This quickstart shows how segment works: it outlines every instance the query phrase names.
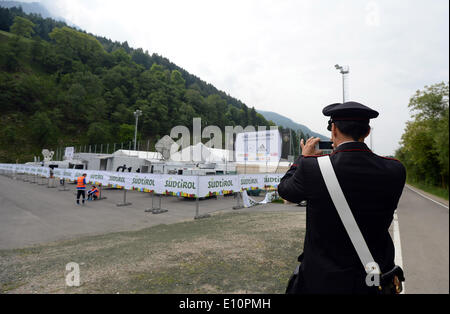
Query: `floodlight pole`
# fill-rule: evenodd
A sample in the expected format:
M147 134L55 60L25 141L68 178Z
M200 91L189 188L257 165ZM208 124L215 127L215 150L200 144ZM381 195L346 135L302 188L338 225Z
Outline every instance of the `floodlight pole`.
M137 133L138 119L141 114L142 116L142 111L138 109L134 112L134 115L136 119L135 129L134 144L134 149L136 152L137 137Z
M347 102L346 101L345 84L345 80L347 76L349 73L349 65L341 66L337 64L335 66L336 70L339 70L342 75L342 85L343 99L343 103Z

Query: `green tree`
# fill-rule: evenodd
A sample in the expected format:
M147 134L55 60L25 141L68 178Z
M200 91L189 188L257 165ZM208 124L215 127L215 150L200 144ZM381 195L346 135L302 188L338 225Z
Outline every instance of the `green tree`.
M10 29L11 33L21 36L29 38L34 34L34 30L35 24L34 24L29 20L25 18L18 16L14 17L14 22Z
M121 142L125 142L134 141L135 126L134 125L126 124L122 124L119 126L118 137L119 141Z
M413 114L414 120L407 123L406 128L401 140L401 146L396 153L397 158L404 162L409 178L415 181L420 181L430 185L440 185L445 188L448 186L449 166L449 129L449 104L448 100L449 92L449 84L442 82L431 86L427 86L422 90L418 90L410 100L409 106Z
M52 145L56 143L58 132L58 130L53 122L49 119L48 115L44 112L37 112L30 118L30 125L31 135L39 147L43 148L47 145Z
M60 55L67 60L80 60L83 64L87 63L94 68L98 66L101 61L102 57L105 52L102 46L95 37L84 33L82 33L68 27L64 27L60 28L56 27L49 35L51 39L55 41L56 47Z
M109 142L111 138L110 129L110 125L106 123L96 122L90 124L87 133L87 137L90 144L98 144L105 143Z

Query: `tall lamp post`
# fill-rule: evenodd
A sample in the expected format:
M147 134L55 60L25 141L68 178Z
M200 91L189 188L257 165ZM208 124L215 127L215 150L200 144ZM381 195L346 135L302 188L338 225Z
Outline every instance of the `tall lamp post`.
M134 144L134 150L136 151L137 135L138 118L142 115L142 111L138 109L134 112L134 115L136 119L135 131Z
M343 102L345 103L347 99L346 96L346 89L345 91L346 83L345 85L348 76L349 70L349 66L347 65L341 66L337 64L336 63L335 67L338 71L339 70L342 75L342 80L343 98Z

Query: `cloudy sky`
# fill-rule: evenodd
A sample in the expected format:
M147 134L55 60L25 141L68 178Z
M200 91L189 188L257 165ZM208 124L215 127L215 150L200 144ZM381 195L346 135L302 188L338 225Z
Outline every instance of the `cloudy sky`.
M316 132L326 134L327 120L321 113L323 106L342 101L341 75L333 68L336 63L350 66L349 89L349 100L359 101L379 111L380 117L373 121L373 148L377 154L389 155L395 152L410 114L407 105L415 91L427 85L449 80L449 0L385 0L381 1L351 0L275 0L154 0L148 1L126 0L41 0L49 9L89 32L119 41L128 41L130 46L161 54L185 69L256 109L275 111L309 127Z

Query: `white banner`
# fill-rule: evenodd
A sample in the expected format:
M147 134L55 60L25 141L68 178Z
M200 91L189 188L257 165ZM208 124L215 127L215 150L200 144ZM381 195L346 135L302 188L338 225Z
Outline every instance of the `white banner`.
M165 175L161 175L161 185L160 183L156 190L156 193L161 194L178 196L187 197L194 197L192 198L198 197L198 176L187 176L169 175L163 174Z
M67 160L73 160L74 151L74 147L66 147L65 150L64 159Z
M239 180L240 190L248 190L263 189L264 187L264 175L262 174L241 174L243 175L239 175Z
M234 192L239 191L239 179L237 175L225 175L219 176L198 176L199 182L199 197L203 197L217 195L221 195L230 194Z
M153 174L149 174L131 173L130 180L131 180L130 187L131 190L135 190L145 192L153 192L155 191L157 186L161 185L160 180L161 175Z
M92 170L68 169L55 168L52 170L54 177L74 181L84 173L87 174L86 181L87 183L139 191L193 198L229 194L245 190L262 189L276 189L280 181L284 174L252 174L230 175L204 176L190 176L159 174L112 172ZM38 166L7 164L0 164L0 170L4 171L40 175L38 176L49 177L51 168Z
M278 162L281 157L281 148L282 143L280 134L278 130L265 130L267 131L249 132L240 133L236 135L235 155L235 160L238 162Z
M277 188L281 180L281 178L285 175L283 174L267 174L263 176L264 184L264 188Z

